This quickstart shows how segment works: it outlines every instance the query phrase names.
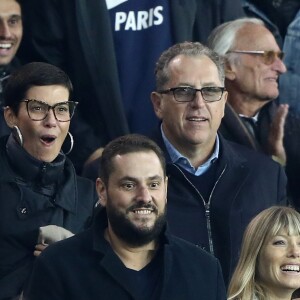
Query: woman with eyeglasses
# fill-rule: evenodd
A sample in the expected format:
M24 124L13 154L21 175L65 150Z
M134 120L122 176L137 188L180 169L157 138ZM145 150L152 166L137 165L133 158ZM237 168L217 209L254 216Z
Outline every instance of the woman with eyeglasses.
M67 138L71 149L73 145L73 139L69 131L70 121L74 113L77 103L69 100L73 89L70 79L61 69L46 63L34 62L23 66L11 75L5 87L4 94L4 117L11 130L11 135L0 139L0 299L16 299L21 293L24 284L30 272L34 259L47 245L70 236L84 230L89 224L97 198L93 182L76 175L73 165L62 150L63 143Z
M239 261L231 280L228 291L228 300L285 300L296 299L296 295L295 291L300 288L300 215L295 209L287 207L273 206L259 213L250 223L245 231Z

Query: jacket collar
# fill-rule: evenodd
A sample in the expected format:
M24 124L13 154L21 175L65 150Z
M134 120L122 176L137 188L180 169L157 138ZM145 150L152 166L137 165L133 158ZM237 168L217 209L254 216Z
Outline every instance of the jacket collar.
M276 112L277 106L274 101L271 101L261 108L258 118L257 124L260 136L261 144L258 143L255 139L250 133L238 115L229 103L226 103L225 108L225 114L222 121L221 126L221 133L224 129L226 138L226 132L228 132L231 137L229 138L238 143L246 146L254 150L259 151L263 151L263 149L267 149L267 145L269 130L270 125L274 116Z
M99 253L99 263L100 267L105 269L108 274L113 278L129 293L132 293L128 288L129 284L128 282L128 278L126 278L126 273L120 271L120 269L124 267L123 263L117 255L112 249L109 243L105 240L104 235L104 231L107 226L107 217L105 208L100 208L96 216L94 225L92 229L93 231L93 250ZM170 241L171 237L168 231L166 226L161 235L160 240L160 249L158 253L163 253L163 260L164 279L162 285L164 288L164 284L168 279L171 273L172 256L170 249Z
M60 153L54 161L49 163L38 160L30 155L23 147L18 144L11 133L8 139L6 146L6 150L9 161L11 165L17 176L21 178L23 182L24 181L33 183L41 186L56 183L62 175L64 167L65 159L65 154Z
M233 137L234 142L235 141L244 141L239 143L243 144L252 149L257 150L261 147L259 145L258 143L255 139L250 133L242 121L239 116L234 110L232 106L228 103L226 103L225 108L225 114L222 121L222 125L226 126L227 129Z
M51 170L54 174L57 172L62 173L61 180L58 185L57 189L57 193L55 199L55 204L60 207L75 214L77 211L78 196L77 185L77 181L75 169L69 159L65 157L63 160L64 163L58 163L58 166L52 165L53 170ZM0 170L1 168L0 177L0 181L5 182L12 182L16 183L18 181L17 172L12 170L6 149L6 145L8 140L8 136L0 138ZM29 183L25 180L23 180L25 184ZM50 174L50 178L55 175ZM57 166L58 170L54 170Z

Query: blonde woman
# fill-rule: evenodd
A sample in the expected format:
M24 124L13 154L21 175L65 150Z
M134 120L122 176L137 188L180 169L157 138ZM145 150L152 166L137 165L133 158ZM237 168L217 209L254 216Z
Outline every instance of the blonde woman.
M275 206L260 212L249 224L245 232L239 261L231 280L228 291L228 300L288 300L292 299L292 295L300 286L300 214L292 208Z

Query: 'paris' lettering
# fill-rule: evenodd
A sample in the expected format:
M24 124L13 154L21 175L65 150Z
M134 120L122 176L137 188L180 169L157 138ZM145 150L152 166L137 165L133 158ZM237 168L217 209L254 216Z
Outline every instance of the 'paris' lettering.
M136 31L146 29L150 27L155 26L162 24L163 20L163 16L162 14L163 8L162 6L158 6L154 8L152 8L148 11L140 11L136 12L132 11L129 11L128 14L124 12L117 12L115 16L115 31L125 30L126 31L133 30L131 31Z

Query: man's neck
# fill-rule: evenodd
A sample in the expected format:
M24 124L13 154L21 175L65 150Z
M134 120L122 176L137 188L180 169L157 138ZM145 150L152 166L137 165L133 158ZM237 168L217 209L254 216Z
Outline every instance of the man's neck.
M209 159L213 152L214 146L210 147L206 147L202 146L194 147L192 146L187 149L186 148L182 149L177 149L182 155L189 159L190 162L194 168L197 168L203 164Z
M260 111L262 107L266 105L269 101L261 101L257 99L247 97L243 95L238 95L233 92L228 98L228 102L233 108L236 113L241 114L247 117L253 117Z
M157 248L157 242L153 241L145 245L138 247L133 247L127 244L116 236L110 227L105 230L104 235L105 239L109 242L113 250L118 256L126 267L134 270L138 271L145 267L146 265L150 263L154 256L156 252Z
M191 164L194 168L197 168L203 164L209 159L212 154L214 150L216 139L211 142L213 143L199 144L194 144L186 142L177 143L170 138L170 136L162 126L162 131L169 143L183 156L188 159Z

